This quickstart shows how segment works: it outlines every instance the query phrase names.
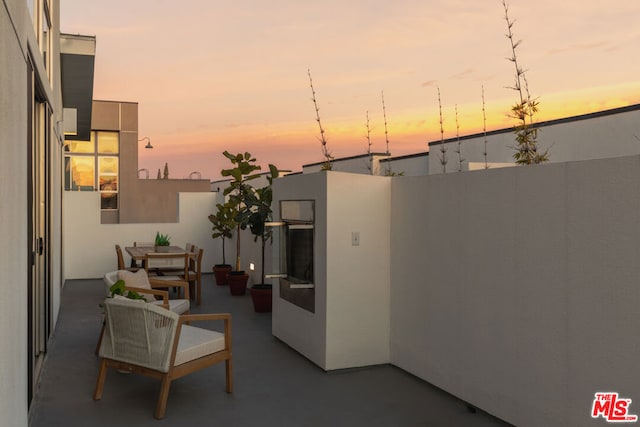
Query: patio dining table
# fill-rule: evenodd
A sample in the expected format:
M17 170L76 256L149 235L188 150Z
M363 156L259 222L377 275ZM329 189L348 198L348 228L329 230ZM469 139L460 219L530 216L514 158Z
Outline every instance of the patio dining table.
M144 261L146 254L156 252L155 246L128 246L124 249L131 257L135 261ZM185 248L177 246L168 246L168 249L164 250L169 253L183 253L187 252L192 259L195 255L194 253L185 251Z

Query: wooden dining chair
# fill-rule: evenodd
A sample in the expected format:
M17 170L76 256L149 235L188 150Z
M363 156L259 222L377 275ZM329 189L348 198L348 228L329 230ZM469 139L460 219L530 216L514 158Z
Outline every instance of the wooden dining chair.
M156 243L152 242L142 242L134 241L133 244L134 247L154 247ZM138 265L137 261L132 258L131 261L131 267L134 268L143 268L144 266L144 261L141 262L141 265Z
M187 274L186 279L189 283L191 293L192 286L195 288L193 294L195 294L196 305L201 305L202 283L202 267L203 249L193 245L191 253L194 253L194 256L189 258L189 266Z
M144 266L148 276L153 276L154 279L175 282L180 282L184 284L189 289L188 278L189 257L189 253L158 253L152 252L145 255Z
M135 262L132 258L132 264L130 268L125 267L124 259L122 249L117 243L115 246L115 248L117 256L117 269L119 270L123 270L136 271L139 269L135 266L134 265Z

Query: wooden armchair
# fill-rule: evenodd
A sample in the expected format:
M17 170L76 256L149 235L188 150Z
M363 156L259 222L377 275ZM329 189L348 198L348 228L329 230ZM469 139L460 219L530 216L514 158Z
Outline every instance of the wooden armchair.
M159 396L154 417L161 420L165 415L171 381L222 361L226 364L226 391L230 394L233 390L232 363L231 314L216 314L180 315L140 300L118 299L109 298L105 301L106 319L105 333L98 353L102 359L94 393L94 400L99 400L102 396L108 368L112 368L145 375L162 380ZM190 326L184 323L204 320L224 320L224 333Z

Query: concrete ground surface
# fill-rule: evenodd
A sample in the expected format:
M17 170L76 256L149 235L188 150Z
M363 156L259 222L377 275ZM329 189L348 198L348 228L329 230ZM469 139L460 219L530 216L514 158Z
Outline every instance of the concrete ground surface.
M453 396L392 365L385 365L329 372L325 372L271 334L271 313L254 313L250 295L231 296L227 287L215 286L212 274L203 277L203 300L201 306L192 305L192 313L230 312L233 316L234 394L224 392L224 362L172 382L169 395L166 418L157 421L153 417L161 381L142 376L108 371L102 400L92 400L100 359L93 353L102 323L100 304L104 298L103 280L68 280L63 289L60 317L49 346L34 400L30 409L30 427L173 426L428 426L506 426L511 425L481 411L470 412L466 404ZM201 322L193 325L221 330L222 322Z

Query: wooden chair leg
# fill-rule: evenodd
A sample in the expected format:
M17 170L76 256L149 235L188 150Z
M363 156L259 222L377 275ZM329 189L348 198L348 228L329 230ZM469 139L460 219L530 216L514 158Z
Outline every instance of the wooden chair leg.
M95 355L98 355L101 344L103 337L105 329L106 323L106 321L103 321L102 327L97 344L96 345L95 352L94 350Z
M226 389L227 393L232 393L233 391L233 381L232 364L232 360L228 358L225 362L226 380Z
M165 374L163 377L159 396L156 409L155 416L156 419L161 419L165 417L167 403L171 381L169 374Z
M103 359L101 362L98 378L97 380L93 398L96 400L100 400L103 393L103 389L106 378L107 368L106 364L106 360Z
M201 278L199 275L196 280L197 291L196 304L199 305L201 304L201 295L202 289L201 282Z

